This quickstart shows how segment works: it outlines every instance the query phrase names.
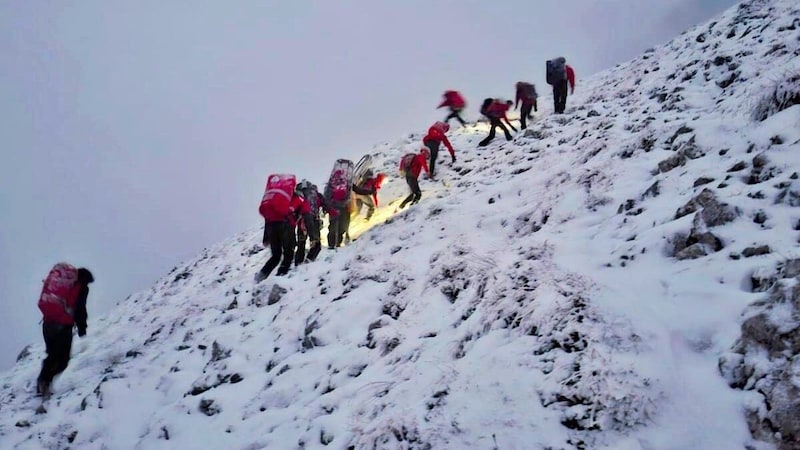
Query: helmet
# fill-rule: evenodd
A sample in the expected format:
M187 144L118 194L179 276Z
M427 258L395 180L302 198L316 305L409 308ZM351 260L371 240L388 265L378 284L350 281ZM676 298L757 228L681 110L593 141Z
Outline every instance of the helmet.
M424 156L425 158L429 158L430 156L430 149L429 151L428 147L422 147L420 151L420 154Z

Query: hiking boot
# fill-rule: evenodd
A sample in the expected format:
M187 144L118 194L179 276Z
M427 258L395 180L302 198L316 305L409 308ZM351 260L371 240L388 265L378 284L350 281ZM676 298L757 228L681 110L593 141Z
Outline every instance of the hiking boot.
M269 276L261 271L258 271L254 277L255 284L256 283L258 283L264 280Z
M289 273L289 267L280 267L277 272L277 276L283 276Z
M42 397L47 398L50 396L50 383L40 379L41 380L37 380L37 395Z

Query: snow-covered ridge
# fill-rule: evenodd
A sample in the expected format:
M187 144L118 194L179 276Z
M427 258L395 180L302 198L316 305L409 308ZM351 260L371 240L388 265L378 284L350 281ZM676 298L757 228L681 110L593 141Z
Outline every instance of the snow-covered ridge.
M356 241L316 262L254 286L252 276L267 256L260 246L260 230L252 230L212 247L164 277L149 290L132 295L107 316L90 320L89 337L75 342L72 364L56 382L47 415L35 415L34 383L43 350L38 344L0 379L0 448L127 448L546 449L703 449L770 448L752 440L748 427L756 428L763 399L757 390L737 391L733 368L723 377L717 368L719 357L743 364L729 353L740 333L741 316L751 302L765 298L753 285L753 274L774 274L777 263L792 257L797 244L797 188L800 106L776 111L760 123L751 117L779 80L796 70L800 47L800 11L793 0L747 2L636 59L580 82L564 116L543 116L513 141L476 148L487 129L482 123L452 132L459 163L441 165L439 183L423 179L421 204L395 214L396 201L407 193L402 178L392 177L380 194L384 206L369 225L354 221ZM418 149L420 134L373 149L379 169L394 175L400 155ZM782 308L770 316L789 334L797 310ZM746 421L745 405L757 411Z

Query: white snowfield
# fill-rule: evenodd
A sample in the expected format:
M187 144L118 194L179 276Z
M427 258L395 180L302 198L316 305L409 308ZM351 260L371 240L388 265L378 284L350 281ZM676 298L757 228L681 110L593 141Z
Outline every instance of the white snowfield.
M766 294L751 291L751 275L797 255L799 208L777 198L800 172L800 105L756 122L751 115L779 81L800 70L800 11L796 0L750 1L627 63L579 82L564 115L553 115L550 95L540 96L540 111L530 128L507 143L501 133L487 148L476 147L488 130L484 123L450 130L458 161L451 165L446 150L440 152L436 181L421 178L421 203L396 213L397 204L409 192L396 167L402 154L419 149L422 133L372 149L376 168L390 175L379 195L382 205L371 221L353 218L352 244L334 251L324 249L319 260L254 285L253 276L270 254L260 246L260 227L211 247L167 275L149 290L129 296L103 318L90 316L88 336L75 339L70 367L55 381L47 413L36 415L35 381L45 349L39 342L0 381L0 449L499 449L734 450L774 448L751 437L745 417L745 406L759 401L758 393L730 388L717 363L738 338L746 307ZM706 243L693 248L703 254L679 259L673 243L697 225L699 210L676 218L678 210L706 189L735 212L735 219L709 229L723 247L717 251ZM754 156L764 153L771 178L750 185ZM772 251L746 258L745 248L764 245ZM785 316L786 327L797 327L797 317ZM260 193L254 185L254 216Z

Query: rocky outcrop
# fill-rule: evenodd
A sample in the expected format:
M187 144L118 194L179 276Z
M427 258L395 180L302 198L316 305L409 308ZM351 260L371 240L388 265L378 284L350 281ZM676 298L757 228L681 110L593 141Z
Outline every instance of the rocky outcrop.
M752 392L757 401L748 403L747 418L751 433L757 439L773 443L780 450L795 450L800 448L800 413L800 365L800 283L795 268L799 263L795 261L790 264L784 264L774 271L776 278L792 273L792 277L779 278L772 286L767 297L751 306L746 313L741 328L741 336L732 349L720 359L720 370L731 387Z

